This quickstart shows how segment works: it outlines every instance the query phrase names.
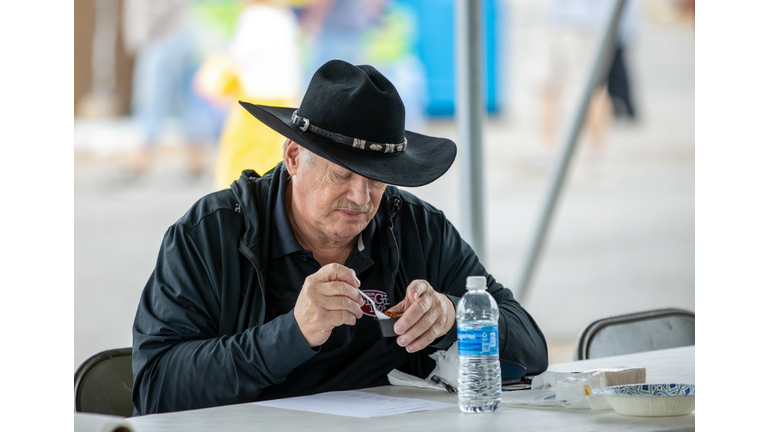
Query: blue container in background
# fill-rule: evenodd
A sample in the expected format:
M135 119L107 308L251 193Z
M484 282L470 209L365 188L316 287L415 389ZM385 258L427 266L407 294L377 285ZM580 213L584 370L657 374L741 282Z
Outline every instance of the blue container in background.
M402 4L407 5L412 9L417 18L419 33L415 48L426 69L429 98L426 111L429 116L452 116L455 111L456 88L455 57L455 0L399 0ZM501 40L499 30L503 27L501 11L496 0L485 0L485 42L486 100L487 112L496 114L501 108L501 95L499 79L498 47Z

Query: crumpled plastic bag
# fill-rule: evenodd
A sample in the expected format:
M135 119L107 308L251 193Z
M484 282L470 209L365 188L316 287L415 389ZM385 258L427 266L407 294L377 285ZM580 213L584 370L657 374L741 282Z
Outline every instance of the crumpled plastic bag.
M428 382L434 376L438 376L445 382L451 385L455 388L458 388L459 363L458 352L458 342L454 342L447 350L440 350L430 354L430 358L436 361L436 367L427 378Z
M429 355L436 362L436 366L430 374L424 379L396 370L392 370L388 375L388 379L391 385L407 386L438 389L444 390L443 386L431 380L433 376L437 376L444 382L458 389L458 345L456 341L446 350L439 350Z
M593 395L594 389L616 385L627 384L645 383L646 375L645 368L635 367L618 367L598 369L577 373L547 371L535 377L532 381L530 390L507 392L502 393L502 403L510 405L532 405L559 406L571 409L590 409L595 410L612 409L603 396Z

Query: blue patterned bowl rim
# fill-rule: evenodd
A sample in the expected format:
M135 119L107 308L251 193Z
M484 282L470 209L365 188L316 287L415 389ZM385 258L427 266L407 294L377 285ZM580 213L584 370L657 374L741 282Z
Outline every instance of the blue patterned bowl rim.
M695 385L691 384L667 383L658 384L650 383L644 384L620 385L595 389L592 393L608 396L671 396L675 397L684 396L695 396Z

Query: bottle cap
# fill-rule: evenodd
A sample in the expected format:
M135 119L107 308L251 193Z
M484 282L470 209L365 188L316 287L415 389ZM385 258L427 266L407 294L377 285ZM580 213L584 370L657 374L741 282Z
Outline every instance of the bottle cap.
M469 289L487 289L486 282L486 278L483 276L471 276L467 277L466 288Z

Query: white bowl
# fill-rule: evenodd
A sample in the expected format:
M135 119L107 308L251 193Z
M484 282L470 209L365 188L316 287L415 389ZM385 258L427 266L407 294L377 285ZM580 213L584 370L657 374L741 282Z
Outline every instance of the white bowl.
M690 414L695 408L695 385L689 384L665 383L667 384L643 384L621 385L595 389L592 394L604 396L611 407L618 413L623 415L649 417L678 416Z

